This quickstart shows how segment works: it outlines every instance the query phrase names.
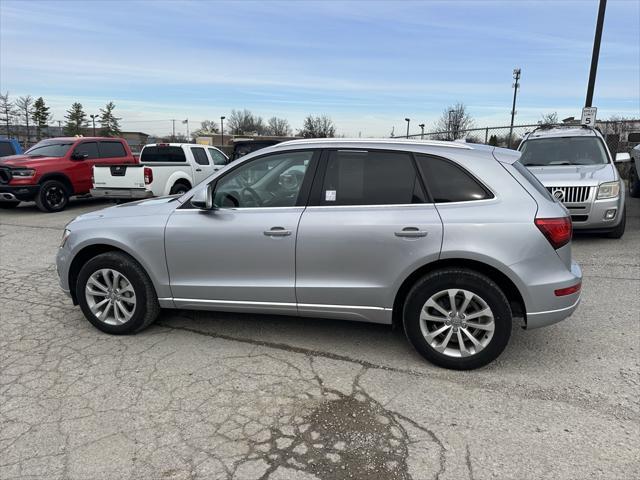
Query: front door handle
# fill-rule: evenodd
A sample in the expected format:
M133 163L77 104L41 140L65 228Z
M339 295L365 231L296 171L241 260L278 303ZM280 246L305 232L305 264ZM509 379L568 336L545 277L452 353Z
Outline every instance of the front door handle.
M292 230L287 230L282 227L273 227L269 230L267 230L263 232L265 236L279 237L290 236L292 232L290 231Z
M420 230L416 227L405 227L399 232L395 232L395 236L399 237L412 238L416 238L423 237L427 236L428 232L423 230Z
M203 169L198 168L194 171L199 172L203 171L201 170Z

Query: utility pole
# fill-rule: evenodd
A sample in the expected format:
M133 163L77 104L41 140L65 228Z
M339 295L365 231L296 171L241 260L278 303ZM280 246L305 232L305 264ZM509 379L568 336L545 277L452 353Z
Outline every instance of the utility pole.
M515 109L516 105L517 92L519 87L519 82L521 75L521 69L516 67L513 71L513 77L515 81L512 86L514 88L513 105L512 104L511 118L509 135L508 144L508 148L511 148L512 144L512 137L514 121L514 117L516 113Z
M410 122L410 118L405 118L406 123L407 122L406 137L408 140L409 136L409 130Z
M607 0L600 0L593 48L588 86L585 104L585 107L591 107L592 103L596 77L599 55L602 33Z
M99 116L96 114L91 114L89 115L92 120L93 135L94 137L96 136L95 119Z
M225 116L221 116L220 118L221 122L221 137L220 146L223 146L224 142L224 119L226 118Z
M425 124L423 123L421 124L419 124L419 126L421 129L421 140L425 139L424 138L424 132Z
M448 116L447 137L449 141L453 140L452 132L453 128L452 115L455 111L456 110L450 109L448 112Z
M172 125L172 141L175 141L175 119L171 119Z

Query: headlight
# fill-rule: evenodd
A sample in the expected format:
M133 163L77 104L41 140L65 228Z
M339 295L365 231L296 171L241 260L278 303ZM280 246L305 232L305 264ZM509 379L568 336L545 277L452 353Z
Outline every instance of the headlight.
M16 169L11 172L13 177L33 177L35 174L35 170L31 169Z
M67 229L65 229L63 233L62 240L61 238L60 248L63 248L65 245L71 233L71 231Z
M598 188L597 199L604 199L613 198L618 196L620 192L620 184L619 180L614 182L609 182L601 184Z

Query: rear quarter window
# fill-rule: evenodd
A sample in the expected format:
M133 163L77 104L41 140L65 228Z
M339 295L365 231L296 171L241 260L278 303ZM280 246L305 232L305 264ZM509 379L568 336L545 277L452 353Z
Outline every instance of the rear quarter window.
M181 147L171 146L163 147L151 146L143 148L140 158L140 162L163 162L165 163L182 162L186 163L185 153Z
M430 194L436 203L445 203L482 200L494 197L485 187L468 172L460 166L451 161L442 158L423 155L416 155L416 160L421 171Z
M100 156L102 158L106 158L127 157L126 152L124 147L121 142L109 141L99 142Z

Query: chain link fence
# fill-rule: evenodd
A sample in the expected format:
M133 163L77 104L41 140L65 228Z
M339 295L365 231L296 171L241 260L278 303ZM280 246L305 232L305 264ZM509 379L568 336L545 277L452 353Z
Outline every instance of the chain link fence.
M504 126L475 128L460 130L441 131L410 134L408 138L423 140L464 140L469 143L485 144L508 148L517 149L524 136L542 125L538 124L526 124L524 125ZM596 122L596 126L603 135L610 150L613 155L619 152L627 152L640 142L640 119L638 120L603 121ZM579 124L561 124L557 126L570 127L579 127ZM392 138L407 138L407 136L396 136Z

